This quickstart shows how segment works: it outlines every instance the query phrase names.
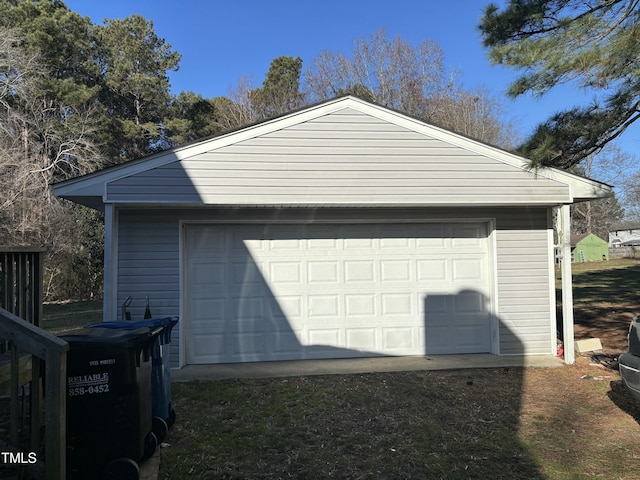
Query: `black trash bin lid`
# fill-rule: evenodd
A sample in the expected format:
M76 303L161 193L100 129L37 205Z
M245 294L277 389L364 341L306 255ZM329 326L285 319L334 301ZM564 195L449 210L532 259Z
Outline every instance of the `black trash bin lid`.
M89 329L85 328L72 331L60 336L60 338L72 345L78 345L87 344L91 345L102 344L114 344L138 343L149 338L150 332L150 328L141 328L130 330L97 329Z
M59 337L64 340L69 344L70 350L81 351L85 351L93 349L130 349L140 354L144 354L144 363L151 359L153 346L155 341L163 330L163 327L153 328L148 327L130 330L106 329L97 328L85 329L79 329Z

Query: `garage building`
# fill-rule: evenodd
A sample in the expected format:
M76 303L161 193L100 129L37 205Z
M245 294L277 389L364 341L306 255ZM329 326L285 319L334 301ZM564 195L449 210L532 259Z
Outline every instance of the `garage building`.
M490 353L497 355L553 355L557 347L553 219L564 218L560 235L570 252L566 215L570 204L611 195L610 186L551 168L530 172L524 158L427 124L397 112L349 96L339 98L207 140L159 153L54 185L55 195L105 211L104 320L120 319L120 306L130 295L133 318L142 318L147 295L155 316L180 315L179 328L174 329L174 365L379 356ZM565 340L572 337L572 319L564 318ZM571 295L565 292L565 317L570 316Z

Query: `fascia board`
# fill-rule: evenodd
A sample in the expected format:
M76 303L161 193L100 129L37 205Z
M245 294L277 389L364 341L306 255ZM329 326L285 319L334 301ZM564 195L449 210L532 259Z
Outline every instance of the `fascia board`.
M561 182L566 183L570 186L572 201L576 202L592 200L610 197L613 195L613 187L607 184L579 176L557 169L546 169L545 171L547 178L556 179Z

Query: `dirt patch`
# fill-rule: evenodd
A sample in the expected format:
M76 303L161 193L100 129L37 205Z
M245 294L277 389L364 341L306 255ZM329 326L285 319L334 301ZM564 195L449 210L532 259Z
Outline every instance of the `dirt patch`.
M640 315L640 265L636 261L624 259L619 261L605 262L598 262L590 264L578 264L574 265L573 286L574 308L574 335L576 340L591 338L600 338L604 351L616 356L627 350L627 336L630 323L634 316ZM559 304L557 317L560 325L562 321L562 312ZM557 283L557 299L561 299L560 285Z
M640 313L638 306L629 304L617 305L606 303L597 303L595 304L577 304L574 308L574 335L576 340L591 338L600 338L604 351L615 356L627 350L627 336L630 323L634 317Z

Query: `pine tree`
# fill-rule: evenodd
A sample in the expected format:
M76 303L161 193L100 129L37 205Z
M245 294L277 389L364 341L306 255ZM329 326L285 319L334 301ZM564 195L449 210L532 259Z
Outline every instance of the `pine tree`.
M522 73L510 86L509 93L513 98L524 94L543 95L555 86L569 82L599 94L596 101L589 105L578 106L556 114L539 126L532 136L519 148L520 153L531 160L531 167L550 166L567 168L598 151L621 134L640 117L640 70L637 65L640 54L640 6L636 0L585 0L578 2L571 0L511 0L503 11L493 3L486 8L480 27L484 42L494 63L519 69Z

